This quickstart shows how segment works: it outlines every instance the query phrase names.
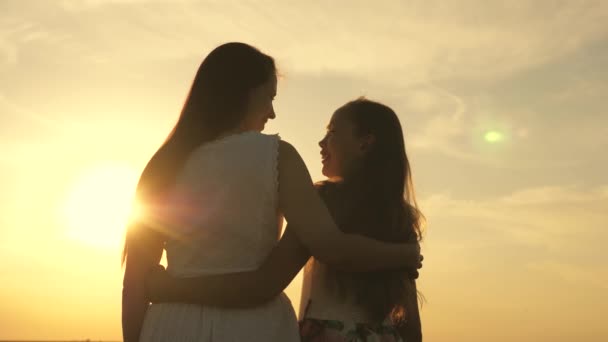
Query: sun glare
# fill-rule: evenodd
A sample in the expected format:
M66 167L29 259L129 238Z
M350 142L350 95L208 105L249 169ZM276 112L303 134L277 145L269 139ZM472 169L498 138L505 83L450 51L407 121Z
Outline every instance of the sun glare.
M134 169L123 165L107 164L94 167L83 173L81 177L75 181L68 193L64 208L64 212L67 225L67 236L83 243L102 248L114 249L119 247L122 241L127 221L132 213L134 198L134 193L138 175Z

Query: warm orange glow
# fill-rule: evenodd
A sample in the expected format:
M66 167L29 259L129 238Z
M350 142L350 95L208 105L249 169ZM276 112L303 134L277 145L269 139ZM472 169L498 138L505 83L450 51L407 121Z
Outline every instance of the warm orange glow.
M69 237L96 247L105 248L117 248L122 240L126 223L132 213L134 198L134 192L137 180L137 174L134 169L126 166L113 164L105 164L91 169L84 173L81 178L77 179L68 193L64 208L65 217L68 229L66 233Z

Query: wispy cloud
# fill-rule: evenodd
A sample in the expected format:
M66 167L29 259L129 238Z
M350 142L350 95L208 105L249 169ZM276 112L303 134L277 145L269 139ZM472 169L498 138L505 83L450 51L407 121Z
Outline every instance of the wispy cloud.
M597 92L601 87L575 85L573 89L568 91L570 101L551 93L536 94L531 90L529 96L535 96L534 101L510 103L498 94L483 91L472 94L456 89L465 95L459 95L453 90L429 82L399 88L401 100L396 107L411 122L412 116L417 119L406 140L412 148L466 161L476 164L511 169L565 168L583 164L600 164L604 158L579 152L593 150L601 146L608 146L608 119L601 108L593 108L598 102ZM487 134L498 134L496 140L489 139Z
M90 33L95 35L95 44L103 44L104 51L95 51L99 58L143 58L189 56L199 58L214 45L227 40L242 40L251 42L275 56L291 70L306 72L332 71L366 76L373 75L399 83L407 83L449 78L480 79L495 79L563 57L583 46L606 36L608 32L604 24L608 7L604 2L551 3L550 11L546 2L528 2L511 5L483 1L445 2L440 3L387 1L376 2L371 10L367 2L296 3L230 2L225 3L184 1L174 2L134 0L61 1L64 12L59 14L56 23L45 17L42 11L30 11L28 20L44 22L48 30L73 32L82 45ZM113 10L122 12L118 18ZM72 12L79 9L77 18Z
M15 27L14 23L4 18L0 18L0 68L2 69L7 68L15 64L17 60L18 52L18 45L15 39L15 35L20 31L28 27L23 25Z
M409 145L415 148L436 150L447 155L478 161L482 159L474 154L464 150L459 144L455 144L453 140L458 140L467 135L468 128L466 120L467 110L465 102L459 97L439 87L429 84L425 84L414 88L407 89L403 94L405 112L423 117L422 128L416 130L412 136L408 137Z
M0 131L6 130L3 135L3 139L0 140L9 139L13 141L24 139L33 140L31 136L23 136L22 132L26 131L30 134L36 134L35 137L41 138L41 132L49 133L50 132L59 135L90 127L90 125L86 125L76 120L67 120L56 115L43 115L36 111L20 105L8 99L4 94L0 93L0 110L2 121L2 127Z
M591 190L583 191L575 187L553 186L547 186L521 190L503 197L499 201L509 205L531 205L554 204L596 203L608 200L608 186L602 186Z
M61 0L59 5L64 8L70 10L85 10L102 6L106 5L121 4L132 5L136 4L157 3L164 2L168 4L175 3L196 2L196 0L167 0L163 1L155 0Z
M57 31L51 28L45 27L43 20L35 15L29 15L25 14L21 11L15 11L14 16L8 15L4 16L0 16L0 70L13 67L19 60L19 58L23 51L29 49L33 46L38 49L48 51L56 48L61 44L66 42L70 35L66 32ZM39 58L45 57L49 60L53 60L50 53L45 56L35 56Z
M525 267L532 272L542 273L554 276L561 283L566 283L570 285L589 287L602 290L608 290L608 265L604 264L596 265L568 262L547 261L531 262Z
M509 238L514 243L545 248L557 252L564 248L571 253L575 249L600 248L600 241L607 241L608 235L606 228L608 224L608 185L588 189L572 186L560 186L538 187L520 190L501 197L482 200L465 200L455 198L447 194L433 195L422 201L422 207L429 214L431 225L433 218L440 220L460 219L468 228L497 233L494 237Z

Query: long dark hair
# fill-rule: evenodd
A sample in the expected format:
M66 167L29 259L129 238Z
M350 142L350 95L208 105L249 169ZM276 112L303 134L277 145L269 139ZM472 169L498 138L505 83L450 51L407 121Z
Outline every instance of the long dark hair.
M244 119L251 91L270 80L276 74L275 59L244 43L230 42L215 48L202 62L194 79L177 123L166 140L150 160L141 175L136 191L136 198L144 209L154 207L157 201L161 199L163 193L174 181L177 173L183 165L192 151L202 144L213 140L224 133L236 128ZM129 226L122 257L123 264L127 257L130 243L139 237L142 227L150 234L160 236L164 234L162 225L155 224L148 218L143 226L137 222Z
M415 198L410 165L406 152L402 128L396 113L387 106L364 98L360 98L344 105L337 110L355 125L355 134L359 136L373 135L374 140L365 155L348 173L340 183L324 182L320 184L320 192L340 229L349 233L355 233L387 242L418 242L421 238L422 215L418 208ZM406 319L406 308L410 307L413 299L407 296L416 295L415 286L410 278L411 270L403 270L361 273L347 273L338 271L330 267L329 271L342 291L353 290L357 301L376 321L381 321L390 316L395 324L403 324Z

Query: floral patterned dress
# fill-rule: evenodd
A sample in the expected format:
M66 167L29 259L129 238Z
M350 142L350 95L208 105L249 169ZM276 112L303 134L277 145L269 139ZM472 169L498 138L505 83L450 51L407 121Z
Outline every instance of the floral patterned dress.
M312 257L304 270L304 278L302 290L302 299L299 317L299 328L302 342L404 342L395 326L390 325L388 321L380 323L373 323L365 311L351 298L340 296L327 286L327 266Z
M300 323L300 333L302 342L401 342L403 341L395 327L388 325L373 325L369 323L363 323L347 322L335 320L324 320L309 318L304 318Z

